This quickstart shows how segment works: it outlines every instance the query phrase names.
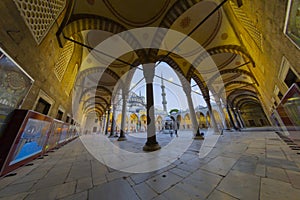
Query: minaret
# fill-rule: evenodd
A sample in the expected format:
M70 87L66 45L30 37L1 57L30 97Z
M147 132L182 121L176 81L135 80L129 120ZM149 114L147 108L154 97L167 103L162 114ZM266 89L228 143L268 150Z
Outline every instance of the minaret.
M166 114L168 114L167 109L167 104L166 97L165 88L163 80L163 76L161 73L161 86L162 92L161 96L162 94L162 99L163 109Z

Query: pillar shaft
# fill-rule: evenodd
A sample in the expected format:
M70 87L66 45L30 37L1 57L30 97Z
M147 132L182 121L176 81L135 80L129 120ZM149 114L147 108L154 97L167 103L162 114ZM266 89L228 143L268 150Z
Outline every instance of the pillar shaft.
M143 67L143 72L146 82L146 97L147 101L146 105L147 115L147 140L143 148L143 150L148 151L153 151L157 150L161 148L156 140L155 123L154 109L153 90L153 81L155 68L155 64L154 63L150 63L148 64L144 64Z
M106 122L105 133L106 136L108 134L108 130L110 115L110 107L108 110Z
M113 107L112 118L111 129L109 137L113 137L114 136L115 126L115 121L116 107L114 104Z
M188 105L190 113L192 123L193 129L193 133L195 136L198 132L199 134L199 127L195 112L195 110L193 104L192 99L190 94L186 94L187 98Z
M220 134L219 130L218 129L217 125L212 109L210 102L211 101L207 98L205 98L205 100L207 104L208 109L210 116L211 123L214 130L215 134Z
M146 107L147 113L147 134L148 138L147 143L150 144L157 144L155 130L155 124L154 109L153 92L153 84L151 83L147 83L146 87L147 95L147 103Z
M234 109L231 107L234 117L234 118L237 123L237 128L241 128L241 125L239 121L236 113Z
M183 80L182 80L181 80L185 94L186 94L189 110L192 123L194 139L204 139L202 135L200 134L198 121L197 120L195 111L191 95L191 88L190 83ZM180 78L182 79L182 77Z
M243 120L239 111L237 111L237 115L240 121L241 127L244 128L245 128L245 124Z
M226 120L224 112L222 108L222 105L220 101L216 101L216 103L218 107L219 113L220 113L223 126L224 129L227 129L228 128L226 124Z
M236 129L237 129L237 128L235 124L232 116L228 105L227 104L226 110L227 108L228 115L233 128Z
M127 96L128 98L127 90L126 92L124 88L122 91L122 109L121 122L120 135L118 139L118 141L121 141L126 140L125 133L126 118L126 114L127 100Z

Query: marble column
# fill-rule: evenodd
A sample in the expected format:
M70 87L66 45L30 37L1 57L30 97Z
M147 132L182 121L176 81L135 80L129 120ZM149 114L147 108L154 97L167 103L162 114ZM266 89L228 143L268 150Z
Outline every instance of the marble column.
M211 124L214 130L215 135L216 134L220 134L219 130L217 126L217 125L212 109L210 101L210 98L208 97L204 97L204 99L206 102L210 116Z
M103 116L101 116L100 121L100 127L99 132L102 133L103 127Z
M112 118L111 129L109 137L114 137L115 125L115 121L116 109L116 105L113 105Z
M232 126L236 131L237 128L235 124L232 116L228 105L227 103L227 107L226 107L230 121L232 125Z
M191 95L191 85L190 87L189 82L185 83L184 84L182 80L183 89L186 95L189 109L190 114L193 128L193 131L194 139L201 140L205 139L204 138L200 133L199 129L199 125L197 120L193 103Z
M223 110L222 105L220 100L216 100L216 105L217 103L219 113L222 121L223 127L225 129L227 129L228 128L226 124L226 120L224 111Z
M108 133L108 129L110 117L110 108L108 108L106 120L105 134L106 136Z
M104 134L106 121L106 115L104 112L104 115L102 117L102 129L101 130L102 134Z
M121 121L120 136L119 135L118 141L123 141L127 140L126 136L125 135L126 117L126 109L127 105L128 91L126 88L123 88L122 91L122 108Z
M154 108L153 89L153 81L155 69L155 63L151 63L147 64L143 64L143 72L146 82L146 95L147 103L146 107L147 113L147 140L143 148L144 151L153 151L157 150L161 148L157 141L156 140L155 123Z
M241 125L237 117L237 115L235 111L236 108L232 108L231 106L231 109L233 113L234 118L237 123L237 129L240 129L241 127Z
M245 124L241 116L240 110L237 110L237 115L240 121L242 129L243 128L245 128Z

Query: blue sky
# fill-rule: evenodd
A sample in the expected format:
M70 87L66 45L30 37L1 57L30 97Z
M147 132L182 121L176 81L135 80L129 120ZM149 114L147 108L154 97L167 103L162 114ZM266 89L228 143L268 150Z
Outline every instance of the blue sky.
M164 81L166 96L167 104L167 110L169 111L174 108L181 110L184 110L188 108L186 95L181 87L181 83L180 83L179 79L174 71L167 63L161 62L155 69L155 75L159 76L163 75L163 78L180 85L178 86L169 82ZM161 79L155 76L154 81L154 103L155 107L163 109L162 103L162 99L161 92L162 94L161 85ZM201 95L192 92L192 96L194 107L200 105L207 106ZM132 91L138 94L141 92L141 95L146 96L145 93L146 93L145 80L143 79ZM144 77L142 70L136 70L131 83L131 88ZM191 88L195 91L201 94L198 86ZM196 84L192 81L191 85Z

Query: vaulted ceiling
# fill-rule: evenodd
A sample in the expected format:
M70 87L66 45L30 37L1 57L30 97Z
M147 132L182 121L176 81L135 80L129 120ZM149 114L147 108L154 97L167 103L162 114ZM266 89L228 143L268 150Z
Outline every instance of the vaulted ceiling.
M250 102L259 102L259 95L257 91L258 83L251 70L255 64L240 40L226 13L230 11L229 1L213 0L156 0L152 1L130 0L126 1L114 0L76 0L68 1L64 19L57 35L62 48L67 40L82 45L81 62L75 86L75 90L80 93L78 101L82 102L82 109L86 112L95 111L102 115L109 106L114 97L114 90L130 80L128 72L140 64L151 62L163 61L167 63L175 70L183 75L190 82L192 78L199 85L204 97L209 98L208 90L213 93L215 98L221 98L224 103L228 101L233 106L243 105L242 99L246 99ZM161 29L154 29L150 27L158 27ZM124 81L120 84L120 79ZM118 51L123 52L121 55Z

